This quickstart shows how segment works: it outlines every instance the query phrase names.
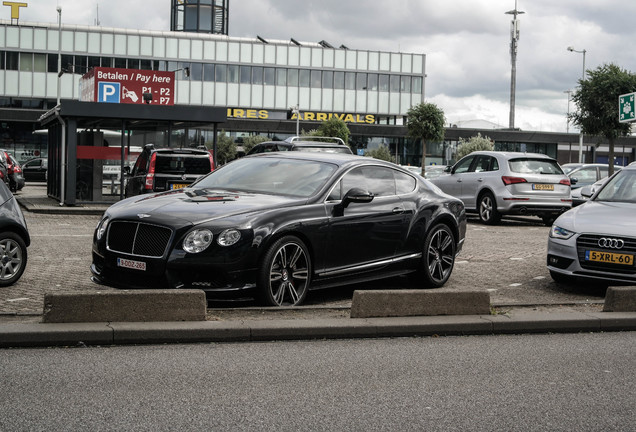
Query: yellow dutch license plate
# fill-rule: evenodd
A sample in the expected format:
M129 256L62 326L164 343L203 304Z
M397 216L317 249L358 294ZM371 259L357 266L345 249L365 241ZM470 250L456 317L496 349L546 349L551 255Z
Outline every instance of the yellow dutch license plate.
M585 259L588 261L621 265L630 266L634 266L634 255L606 252L595 251L591 250L587 250L585 253Z
M173 190L180 189L188 186L188 184L184 184L176 183L170 185L170 189Z
M533 184L533 190L537 190L552 191L554 190L554 185L552 184Z

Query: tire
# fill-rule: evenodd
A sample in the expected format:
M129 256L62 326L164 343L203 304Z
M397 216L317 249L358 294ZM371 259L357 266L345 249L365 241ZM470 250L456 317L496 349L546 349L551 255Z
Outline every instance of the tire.
M272 244L265 254L258 271L257 294L261 303L271 306L293 306L300 305L306 297L311 277L311 262L307 247L301 240L294 236L286 236L279 239Z
M497 206L496 201L494 197L491 193L487 192L479 196L478 204L477 208L480 220L485 224L489 225L493 225L499 222L501 218L501 216L497 210Z
M548 216L542 216L542 220L545 226L551 227L555 220L556 220L556 216L550 215L546 215Z
M418 279L426 287L436 288L444 285L451 275L454 265L456 250L456 244L454 236L452 232L448 226L444 224L438 224L431 229L425 239L421 263L421 267L417 273Z
M27 248L22 238L18 235L12 232L5 232L0 234L0 288L14 284L22 275L26 267L27 261Z

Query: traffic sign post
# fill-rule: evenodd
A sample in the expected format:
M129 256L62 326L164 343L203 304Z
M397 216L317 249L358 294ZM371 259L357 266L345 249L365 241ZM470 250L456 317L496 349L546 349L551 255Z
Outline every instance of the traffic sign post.
M632 93L626 94L619 96L619 122L623 123L632 122L636 122L636 92Z

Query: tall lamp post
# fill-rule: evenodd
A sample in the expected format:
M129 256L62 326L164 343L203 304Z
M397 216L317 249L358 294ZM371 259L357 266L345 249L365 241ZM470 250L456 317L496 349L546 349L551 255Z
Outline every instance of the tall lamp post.
M58 14L58 69L57 92L57 105L60 106L61 92L61 77L62 73L61 60L61 23L62 9L59 5L56 10Z
M515 9L504 13L513 15L513 19L511 23L511 42L510 46L511 62L511 76L510 99L509 129L514 129L515 115L515 103L516 81L516 66L517 44L519 37L519 27L517 19L517 15L526 13L525 12L517 10L517 0L515 0Z
M570 45L567 49L568 51L577 53L581 53L583 56L582 81L583 80L585 79L585 63L586 51L585 49L581 50L577 50L575 49L571 46ZM579 135L579 163L583 163L583 135L582 130Z

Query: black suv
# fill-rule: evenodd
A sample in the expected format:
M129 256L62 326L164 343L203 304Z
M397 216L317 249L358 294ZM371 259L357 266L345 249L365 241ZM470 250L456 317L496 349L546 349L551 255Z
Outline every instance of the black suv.
M155 149L154 144L147 144L138 158L131 171L127 166L127 176L124 196L128 197L146 193L157 192L178 189L189 185L203 175L207 174L214 169L212 154L206 150L192 149L181 149L167 148Z
M263 142L256 145L246 154L248 155L262 153L282 151L296 151L319 152L341 153L352 154L350 147L346 145L342 139L335 137L321 137L307 136L305 137L293 137L283 141L273 141ZM325 141L330 139L330 142Z

